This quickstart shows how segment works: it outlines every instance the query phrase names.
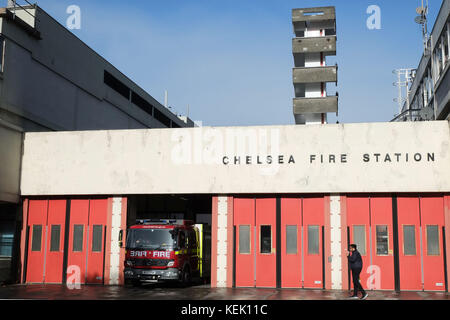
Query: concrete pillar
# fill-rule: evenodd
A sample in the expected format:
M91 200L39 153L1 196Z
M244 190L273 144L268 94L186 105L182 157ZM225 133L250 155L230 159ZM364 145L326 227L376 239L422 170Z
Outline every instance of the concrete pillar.
M232 287L233 269L233 198L225 196L214 196L212 202L212 224L211 247L211 287Z
M340 207L341 229L341 265L342 273L341 271L342 283L342 290L349 290L349 283L348 262L346 253L348 248L347 245L347 196L340 196Z
M111 228L109 264L109 285L116 285L123 284L123 268L124 250L124 246L120 246L119 239L119 235L122 229L123 235L123 241L125 241L126 221L127 212L126 207L126 198L116 197L112 198L111 219L111 223L110 228ZM108 254L105 258L108 259Z
M227 248L228 243L227 235L228 237L227 228L228 200L228 197L220 196L218 199L217 222L217 240L216 244L217 248L217 265L214 271L217 275L217 287L227 287Z
M330 195L330 223L331 245L331 289L338 290L342 289L342 256L341 252L342 248L342 244L341 205L341 199L339 195Z

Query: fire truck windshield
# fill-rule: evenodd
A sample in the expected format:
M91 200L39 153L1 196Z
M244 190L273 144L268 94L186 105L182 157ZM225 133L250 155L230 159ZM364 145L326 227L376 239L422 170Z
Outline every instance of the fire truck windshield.
M127 244L127 248L132 249L162 250L168 250L176 248L176 234L175 230L171 229L128 229Z

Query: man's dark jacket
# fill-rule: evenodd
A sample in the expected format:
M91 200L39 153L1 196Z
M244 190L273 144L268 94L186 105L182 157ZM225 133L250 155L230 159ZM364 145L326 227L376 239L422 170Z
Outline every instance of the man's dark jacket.
M362 259L360 253L356 250L354 251L353 251L351 255L348 256L348 259L350 266L351 269L362 269L362 264L363 266Z

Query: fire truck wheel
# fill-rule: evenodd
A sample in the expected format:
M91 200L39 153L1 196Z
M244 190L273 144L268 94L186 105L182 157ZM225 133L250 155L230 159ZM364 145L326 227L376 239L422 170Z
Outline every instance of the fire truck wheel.
M189 266L186 266L184 269L182 276L182 282L183 286L189 286L191 282L191 275Z

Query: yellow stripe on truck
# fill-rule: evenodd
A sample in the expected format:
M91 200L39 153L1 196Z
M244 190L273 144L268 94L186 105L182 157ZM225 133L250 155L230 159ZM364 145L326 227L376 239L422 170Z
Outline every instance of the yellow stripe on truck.
M196 232L199 245L199 249L200 253L198 254L199 260L199 264L200 276L202 279L203 275L203 238L204 240L203 233L203 225L201 224L196 224L195 227Z

